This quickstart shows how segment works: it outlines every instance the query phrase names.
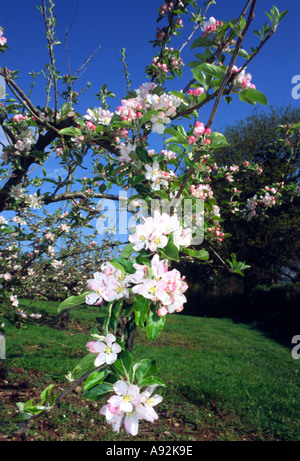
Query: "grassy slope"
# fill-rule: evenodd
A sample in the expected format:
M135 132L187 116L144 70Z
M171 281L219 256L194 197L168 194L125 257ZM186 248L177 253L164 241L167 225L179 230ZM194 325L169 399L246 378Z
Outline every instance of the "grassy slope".
M159 375L167 382L167 388L161 392L165 400L158 407L159 421L153 424L142 422L139 440L299 440L299 379L298 374L299 362L291 357L290 350L266 338L260 333L242 324L238 324L226 319L199 318L180 315L170 315L167 320L166 327L156 342L152 344L141 332L137 336L133 352L136 358L156 358L160 370ZM36 394L54 380L61 389L66 386L65 375L85 353L85 344L89 340L88 327L93 325L98 311L82 308L72 312L68 329L60 330L45 326L31 327L23 331L17 331L12 327L7 328L7 363L9 371L7 388L22 377L27 386L19 395L5 394L0 407L4 420L0 433L12 436L17 428L7 420L7 412L14 413L12 402L28 400L32 395L32 383L36 388ZM98 410L104 402L95 403L81 400L79 396L75 395L61 407L57 409L49 416L51 424L36 423L31 433L32 437L54 440L58 431L60 440L102 440L109 439L118 440L129 439L122 434L112 433L103 422L103 417L99 416ZM56 303L39 307L55 312Z

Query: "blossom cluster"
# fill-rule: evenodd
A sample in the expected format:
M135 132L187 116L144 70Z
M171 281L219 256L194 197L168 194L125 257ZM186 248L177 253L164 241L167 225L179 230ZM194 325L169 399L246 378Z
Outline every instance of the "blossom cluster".
M202 139L204 144L210 144L211 140L207 137L211 135L211 129L209 128L205 128L205 126L203 122L196 121L193 128L193 135L190 136L188 140L189 144L193 144L199 140Z
M178 108L184 101L175 95L164 93L160 95L151 93L156 87L155 83L143 83L139 88L135 90L136 96L132 98L121 100L121 105L119 105L114 113L100 108L88 109L84 117L86 125L89 129L95 129L96 124L108 125L114 120L113 117L116 116L120 117L122 121L132 122L139 119L148 111L152 111L150 121L152 125L152 131L162 135L167 125L171 122L171 118L175 116ZM120 141L119 135L126 139L126 144L122 141L118 145L120 152L119 160L126 163L132 163L131 157L129 156L130 152L135 151L136 147L135 143L127 139L128 133L127 129L120 129L114 132L116 142Z
M201 28L203 35L204 36L213 32L214 32L223 25L223 22L215 19L214 17L210 17L207 21L204 21L201 27Z
M129 298L134 294L140 294L145 298L161 304L157 312L159 316L163 316L168 313L179 312L183 309L183 305L186 301L184 294L188 287L179 271L175 269L168 271L168 260L160 260L158 254L155 254L151 261L151 267L146 265L134 264L135 273L131 274L126 274L107 262L101 267L102 271L94 273L94 278L87 281L89 289L93 291L86 296L85 300L88 305L100 305L103 300L110 302L122 298Z
M252 82L251 84L252 76L250 73L246 73L244 68L241 72L238 71L240 70L237 66L233 66L232 71L233 75L234 74L239 72L237 76L234 81L235 87L239 89L256 89L256 87Z
M197 198L204 200L209 197L211 197L213 196L213 192L208 184L200 184L196 186L195 185L191 185L190 187L191 195Z
M151 263L151 272L146 265L135 264L136 273L132 275L131 279L137 284L132 289L133 293L139 294L153 302L159 302L161 305L157 312L160 317L164 316L169 313L179 312L183 310L183 304L187 301L184 292L187 290L188 286L181 275L179 271L175 269L168 271L168 260L160 260L158 254L153 256Z
M108 424L111 425L115 432L119 432L123 423L127 432L133 436L137 435L139 426L139 421L142 420L153 422L159 418L153 407L160 403L163 399L157 394L151 396L157 385L148 386L145 391L141 393L139 386L132 384L128 384L124 381L120 380L115 383L113 387L115 393L116 394L109 398L108 403L100 409L100 414L105 416Z
M170 1L168 2L164 2L159 8L159 12L160 16L162 16L167 13L170 13L172 10L174 6L174 2ZM182 1L180 0L177 5L177 9L178 8L184 7L184 5Z
M277 191L275 187L269 188L271 187L266 186L264 195L259 196L255 195L254 197L248 199L246 205L246 210L244 214L248 215L247 216L247 219L250 220L253 218L258 216L257 211L257 207L261 206L263 209L271 207L273 207L276 203L275 195L277 194L278 190ZM281 183L282 186L285 183ZM262 214L264 214L264 211L262 211Z
M184 66L183 60L179 57L175 57L173 54L174 49L172 48L165 47L163 57L160 55L154 57L152 61L151 66L156 70L156 74L161 74L164 76L170 71L179 71L180 67ZM156 37L163 37L163 33L159 28L159 34L161 34ZM182 23L176 21L178 27L182 27ZM162 38L157 38L160 39Z
M93 109L87 109L87 113L84 117L84 119L88 122L90 122L86 125L88 128L92 128L95 124L109 125L111 121L111 119L113 115L109 110L105 110L101 108L97 107L92 110Z
M7 43L7 39L3 36L3 31L0 27L0 45L3 46Z
M162 171L159 166L159 164L156 160L152 165L146 164L145 167L146 172L145 177L147 180L151 181L151 188L154 190L160 190L161 186L168 186L169 183L168 183L171 178L176 178L176 177L175 173L171 170L167 171Z
M168 243L168 236L172 234L173 242L177 247L178 249L182 246L186 247L190 245L192 240L192 228L183 228L176 214L172 215L165 213L160 214L156 209L153 216L150 216L144 219L144 223L136 226L133 233L129 237L129 241L134 244L135 251L139 251L143 249L149 250L155 252L160 248L164 248Z
M205 91L203 87L198 87L194 88L190 88L187 92L188 95L192 96L197 97L201 96L204 92Z

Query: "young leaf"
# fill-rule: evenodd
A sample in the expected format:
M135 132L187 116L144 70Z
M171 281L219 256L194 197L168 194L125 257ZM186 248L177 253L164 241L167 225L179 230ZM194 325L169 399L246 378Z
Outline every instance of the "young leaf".
M133 248L135 244L133 243L128 243L124 249L123 249L121 253L121 257L122 259L126 259L131 256L131 255L135 250Z
M244 97L245 97L249 100L254 103L259 103L263 105L268 105L267 97L261 92L255 89L251 88L248 89L241 92L240 93L240 99L242 99L241 96Z
M60 312L66 309L68 309L85 303L85 296L91 292L86 292L82 294L77 296L72 296L68 298L62 302L60 304L58 307L58 312Z
M114 267L125 273L127 273L132 274L136 272L135 268L133 266L132 262L122 258L113 258L110 262Z
M144 330L145 326L144 324L149 310L150 304L150 300L143 297L144 296L138 295L135 299L134 303L135 321L137 326L143 330Z
M204 260L208 260L209 258L209 253L205 250L203 249L198 251L189 249L185 249L184 248L183 253L193 257L197 259Z
M211 142L210 147L213 148L228 147L229 145L229 144L226 139L226 138L222 133L216 132L212 132L210 136Z
M136 153L138 158L143 162L148 164L153 162L152 161L151 158L148 153L145 149L139 146L137 146L136 149Z
M140 362L136 363L133 367L133 375L136 380L138 384L144 379L148 378L153 375L154 375L158 372L157 367L156 360L152 359L142 359Z
M82 395L82 398L87 399L94 401L95 401L101 398L106 394L113 392L113 384L105 381L100 384L97 385L90 389L84 391Z
M170 242L168 242L168 243L165 247L160 249L161 254L165 257L172 260L178 261L179 257L179 253L178 249L174 243Z
M166 317L159 317L157 313L150 310L148 315L146 327L146 333L147 337L152 341L155 341L159 335L164 326L166 321Z
M69 136L80 136L82 134L80 129L79 129L75 127L66 127L68 128L64 128L59 131L59 134Z
M203 71L205 73L211 76L219 79L223 79L225 76L225 70L218 66L211 64L207 63L203 63L198 66L197 65L197 70Z
M104 371L95 371L89 375L84 384L84 391L88 390L99 384L103 384L102 383L106 375L106 372Z

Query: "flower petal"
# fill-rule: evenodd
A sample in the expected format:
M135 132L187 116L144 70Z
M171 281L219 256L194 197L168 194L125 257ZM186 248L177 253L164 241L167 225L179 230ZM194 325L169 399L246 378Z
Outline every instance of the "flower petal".
M137 435L138 432L139 422L138 418L136 414L132 415L126 415L124 421L124 425L127 432L133 436Z
M102 352L99 354L98 354L96 358L94 363L95 367L98 367L104 364L105 362L106 364L106 354Z
M128 390L128 386L124 381L120 380L116 382L113 387L116 394L120 395L124 395L126 394Z

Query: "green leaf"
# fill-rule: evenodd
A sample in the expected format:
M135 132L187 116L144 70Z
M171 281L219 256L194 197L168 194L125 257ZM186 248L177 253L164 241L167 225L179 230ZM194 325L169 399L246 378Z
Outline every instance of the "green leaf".
M125 246L121 253L121 257L122 259L126 259L131 256L131 255L135 250L133 248L135 244L134 243L130 243Z
M187 138L178 134L179 135L173 136L171 137L166 140L166 144L174 143L177 144L188 144L188 142Z
M197 69L192 69L192 73L194 78L200 85L206 89L207 87L206 82L206 78L205 74L201 71Z
M144 330L145 326L145 322L150 306L150 300L145 298L141 295L139 295L135 298L134 302L134 306L133 304L135 315L135 321L137 326L143 330Z
M183 151L180 146L179 146L175 144L169 144L168 142L168 148L169 150L174 152L179 155L182 155L183 153Z
M203 63L198 66L197 65L197 70L199 70L213 77L220 79L224 79L225 75L225 70L221 67L211 64L207 63Z
M138 158L143 162L148 164L153 162L152 161L151 158L146 150L140 146L137 146L136 149L136 153Z
M214 44L214 41L210 38L207 36L203 37L200 37L195 40L194 41L191 46L191 49L193 49L197 47L205 47L205 48L210 46Z
M175 244L169 241L167 245L163 248L160 249L161 254L165 257L172 260L178 261L179 257L179 251Z
M122 309L123 303L123 299L121 299L114 303L113 303L110 314L110 317L108 325L108 330L109 330L116 334L118 326L119 320L119 316Z
M116 268L125 273L127 273L132 274L136 272L136 270L133 266L133 263L125 259L121 258L112 258L114 259L110 260L110 264L114 266Z
M145 181L145 175L135 175L137 176L133 176L129 181L129 183L132 187L133 186L137 184L139 184L144 181Z
M209 258L209 254L207 251L203 249L198 251L189 249L184 249L182 252L197 259L204 260L208 260Z
M31 413L20 412L20 413L13 417L11 420L12 421L16 423L18 422L22 422L30 420L33 416L33 414Z
M146 334L148 338L152 341L155 341L159 335L165 324L166 320L166 316L162 317L159 317L157 313L151 310L150 309L148 316L146 326Z
M92 388L84 391L82 395L82 398L87 399L94 401L98 400L104 396L106 394L113 392L113 384L105 381L105 382L95 386Z
M91 373L86 380L84 384L84 391L88 390L99 384L103 384L102 383L107 374L105 371L96 371L92 373Z
M169 127L165 129L164 133L168 134L172 136L178 136L179 134L178 130L176 128L172 127Z
M247 51L243 49L239 49L238 54L238 56L243 57L241 58L249 59L250 56ZM233 54L235 50L234 49L229 51L227 52L232 55Z
M239 93L240 99L246 102L257 103L259 103L263 105L268 105L267 97L261 92L255 89L251 88L244 90ZM242 98L247 98L245 99Z
M49 402L50 393L54 386L54 384L50 384L40 395L41 400L40 401L40 405L41 405L45 402Z
M110 367L112 373L116 374L119 378L124 379L129 381L132 376L132 363L133 359L131 353L127 350L123 351L122 351L119 357Z
M58 307L58 312L60 312L66 309L68 309L85 303L85 296L91 292L86 292L82 294L77 296L72 296L63 301Z
M59 134L69 136L80 136L82 133L80 129L75 127L66 127L68 128L64 128L59 131Z
M71 373L73 378L76 379L80 377L84 374L90 371L92 371L96 368L94 364L96 358L96 354L94 353L90 353L82 359L75 367Z
M134 365L133 368L134 380L135 378L138 384L143 380L150 377L151 376L156 374L158 370L157 369L156 359L143 359L142 360Z
M151 376L147 378L141 380L138 385L141 387L146 387L154 385L162 386L165 387L166 385L164 381L160 378L156 376Z
M229 144L226 139L226 138L222 133L216 132L212 132L210 136L208 137L212 140L211 141L210 147L213 148L228 147L229 145Z
M37 150L31 150L29 155L32 157L37 158L43 160L43 158L48 154L45 154L45 152Z

